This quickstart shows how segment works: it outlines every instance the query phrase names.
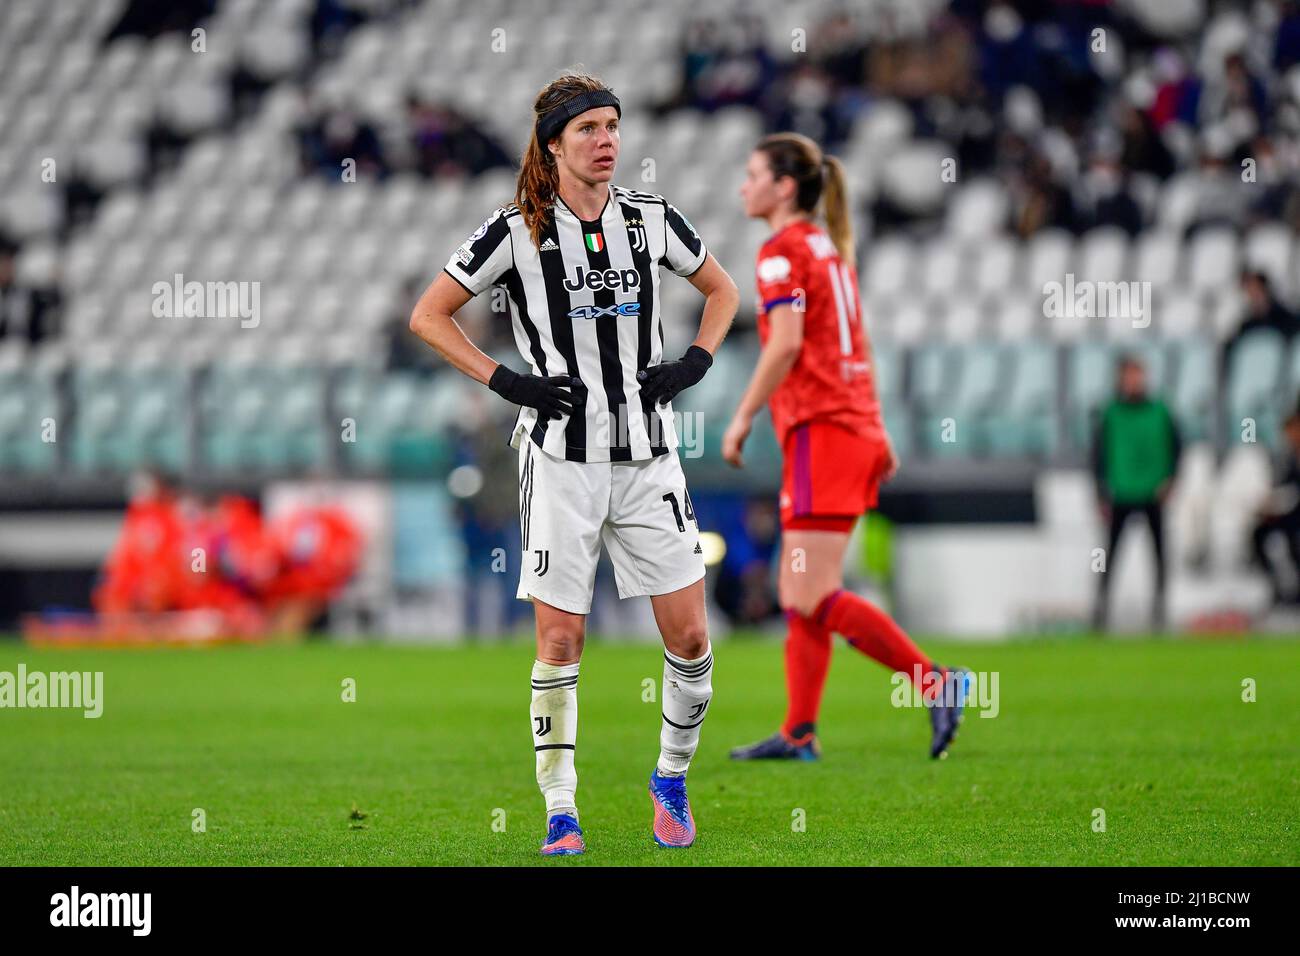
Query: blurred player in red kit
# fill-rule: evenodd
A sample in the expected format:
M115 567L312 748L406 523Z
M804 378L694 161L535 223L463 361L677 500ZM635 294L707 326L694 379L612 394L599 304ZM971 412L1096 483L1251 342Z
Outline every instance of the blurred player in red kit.
M779 597L789 625L785 649L788 709L782 729L768 739L731 751L734 759L817 759L816 721L830 660L832 631L842 634L855 649L920 683L932 726L931 757L944 756L957 730L965 695L967 672L944 668L932 661L887 614L861 597L843 589L842 566L849 537L859 515L876 506L879 484L894 475L899 464L881 418L868 342L860 308L852 231L842 165L802 134L782 133L765 137L750 155L741 192L747 216L765 220L772 232L757 256L758 318L762 355L723 439L723 458L741 468L743 446L758 411L767 403L784 459L780 505L782 538Z

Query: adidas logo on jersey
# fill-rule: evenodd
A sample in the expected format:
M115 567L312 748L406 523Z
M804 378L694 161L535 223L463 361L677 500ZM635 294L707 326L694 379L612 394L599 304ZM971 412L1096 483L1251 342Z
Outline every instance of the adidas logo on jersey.
M539 247L539 251L558 251L559 247L557 243L552 238L548 237Z

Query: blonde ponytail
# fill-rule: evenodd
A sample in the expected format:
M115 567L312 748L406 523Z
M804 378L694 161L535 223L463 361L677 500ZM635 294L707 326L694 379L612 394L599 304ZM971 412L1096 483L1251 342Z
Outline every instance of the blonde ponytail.
M845 174L842 163L834 156L824 155L825 183L822 198L822 206L828 232L842 260L847 263L856 265L853 231L848 202Z

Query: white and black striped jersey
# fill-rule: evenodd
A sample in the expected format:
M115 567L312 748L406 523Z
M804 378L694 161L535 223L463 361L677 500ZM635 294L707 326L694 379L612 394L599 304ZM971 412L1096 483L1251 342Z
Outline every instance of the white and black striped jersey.
M613 186L600 218L584 222L558 198L538 249L534 244L518 207L512 203L500 208L453 253L444 270L474 296L499 283L506 289L517 347L536 375L568 374L579 378L586 390L585 406L560 419L540 420L535 408L522 408L509 441L516 449L525 433L547 453L566 460L591 462L644 460L667 452L678 445L670 404L655 408L642 400L636 372L661 361L663 346L659 293L661 264L682 277L691 275L704 264L707 249L689 221L661 196Z

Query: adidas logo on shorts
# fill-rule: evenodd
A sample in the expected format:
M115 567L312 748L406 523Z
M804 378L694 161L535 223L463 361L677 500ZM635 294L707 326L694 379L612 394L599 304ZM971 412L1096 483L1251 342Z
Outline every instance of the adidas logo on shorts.
M702 550L701 545L697 542L694 549L694 554L702 554Z

